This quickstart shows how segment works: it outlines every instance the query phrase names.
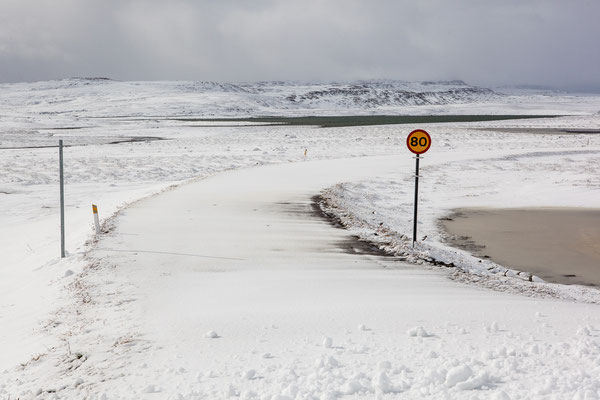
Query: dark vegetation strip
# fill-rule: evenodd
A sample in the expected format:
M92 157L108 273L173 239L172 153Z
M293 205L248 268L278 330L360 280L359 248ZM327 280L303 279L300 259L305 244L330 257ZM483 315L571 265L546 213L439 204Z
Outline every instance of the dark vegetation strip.
M100 142L92 143L84 143L66 144L62 147L78 147L94 145L114 145L128 143L147 142L159 140L170 140L165 138L159 137L144 136L142 137L136 137L124 138L121 140L112 141L104 143ZM53 144L51 145L20 146L6 147L0 147L0 150L9 150L32 149L58 148L58 144Z
M449 122L474 122L519 119L550 118L559 117L559 115L443 115L409 116L373 115L367 116L315 116L293 117L259 117L237 118L171 118L174 120L186 122L244 122L270 124L301 125L315 125L323 127L337 127L400 124L448 123Z

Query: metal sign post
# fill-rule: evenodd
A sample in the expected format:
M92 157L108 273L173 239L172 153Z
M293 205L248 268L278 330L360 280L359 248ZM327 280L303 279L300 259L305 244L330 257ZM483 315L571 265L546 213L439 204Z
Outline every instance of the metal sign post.
M413 228L413 247L415 246L414 245L417 240L417 217L418 211L417 213L418 205L418 192L419 170L419 162L420 156L418 153L416 156L416 163L415 182L414 205Z
M60 188L60 212L61 234L61 258L65 258L65 234L64 211L64 188L63 165L63 140L59 140L59 166Z
M431 145L431 137L426 131L418 129L411 132L407 138L407 146L410 151L416 155L415 184L414 206L413 227L413 248L417 240L418 203L418 192L419 170L420 155L428 151Z

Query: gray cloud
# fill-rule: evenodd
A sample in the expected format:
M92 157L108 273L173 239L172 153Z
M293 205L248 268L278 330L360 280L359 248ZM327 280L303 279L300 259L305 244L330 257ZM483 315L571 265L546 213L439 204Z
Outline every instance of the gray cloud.
M458 0L389 1L383 0L290 0L222 1L199 0L3 0L0 4L0 82L39 80L77 76L104 76L125 80L214 80L221 81L288 80L341 80L383 78L410 80L437 79L460 79L480 85L537 84L577 90L600 91L600 23L600 2L595 0L556 1L552 0Z

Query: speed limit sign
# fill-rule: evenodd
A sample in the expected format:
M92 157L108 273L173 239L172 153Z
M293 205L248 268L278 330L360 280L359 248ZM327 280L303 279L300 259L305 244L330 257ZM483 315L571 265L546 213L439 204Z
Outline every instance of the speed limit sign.
M414 205L413 228L413 248L417 240L418 196L419 168L420 155L428 151L431 145L431 137L425 130L417 129L410 133L407 138L407 147L412 153L416 154L415 185Z
M419 129L413 131L408 135L407 140L407 146L410 151L416 154L422 154L429 150L431 143L431 137L426 131Z

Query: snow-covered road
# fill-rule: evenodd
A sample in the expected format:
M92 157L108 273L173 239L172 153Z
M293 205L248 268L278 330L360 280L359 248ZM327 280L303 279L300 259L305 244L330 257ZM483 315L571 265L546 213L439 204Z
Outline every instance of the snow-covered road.
M235 85L194 82L115 82L90 78L59 81L0 85L0 170L0 399L222 398L232 396L263 399L374 398L376 393L401 391L404 397L526 398L600 398L600 351L597 306L500 294L446 279L446 270L365 254L350 254L354 234L406 254L404 239L411 229L414 160L404 146L410 125L362 126L324 129L307 126L247 126L196 121L198 117L337 115L391 115L524 114L571 115L559 118L422 125L435 141L422 164L419 231L428 238L409 259L453 262L459 277L513 293L531 289L532 282L485 278L494 272L486 262L447 245L436 222L457 207L595 207L598 203L600 152L599 120L600 96L520 91L506 95L456 82L360 82L370 88L357 97L354 85L269 83ZM59 259L57 163L55 146L60 138L65 144L67 258ZM597 289L535 283L536 295L551 292L558 297L597 302ZM312 211L311 196L321 193L349 230L336 229ZM98 204L102 223L117 228L96 243L89 204ZM145 142L108 143L148 137L168 139ZM151 198L146 197L185 182L194 182ZM204 337L210 329L220 338Z
M408 264L393 258L351 252L359 247L347 231L334 227L314 213L311 197L337 182L395 175L403 162L396 156L305 162L259 167L222 173L139 202L121 213L112 232L101 239L90 257L91 266L73 283L80 300L63 310L67 348L28 366L23 373L20 396L52 390L68 398L173 398L194 399L198 398L315 399L393 397L399 392L402 398L543 398L548 395L568 398L600 395L600 309L595 305L504 294L461 284L447 279L443 270Z

